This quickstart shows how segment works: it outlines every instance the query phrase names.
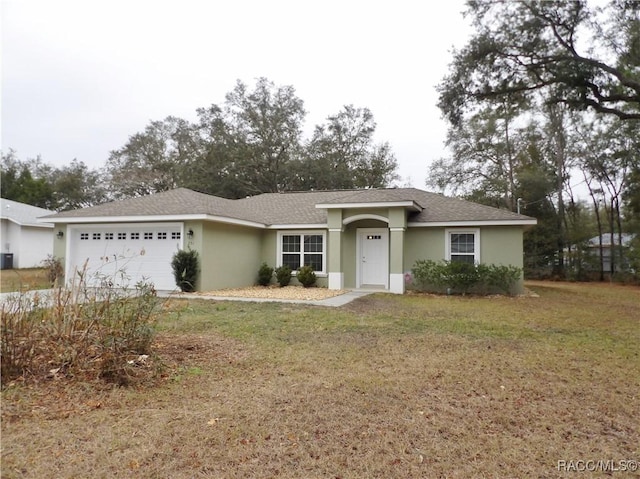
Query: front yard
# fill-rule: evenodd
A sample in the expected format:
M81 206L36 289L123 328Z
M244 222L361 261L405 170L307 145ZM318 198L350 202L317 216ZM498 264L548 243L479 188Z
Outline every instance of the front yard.
M448 297L425 295L371 295L339 309L286 304L172 300L165 305L154 349L166 365L160 382L125 389L90 380L43 380L39 385L14 383L2 392L2 478L80 477L221 478L521 477L605 477L605 472L572 472L567 467L579 461L603 461L601 468L617 467L614 477L635 477L629 470L640 457L640 289L615 285L530 282L527 286L540 297Z
M18 292L21 291L45 289L51 288L51 284L48 275L48 270L44 268L27 268L25 269L20 269L2 270L0 273L0 293Z

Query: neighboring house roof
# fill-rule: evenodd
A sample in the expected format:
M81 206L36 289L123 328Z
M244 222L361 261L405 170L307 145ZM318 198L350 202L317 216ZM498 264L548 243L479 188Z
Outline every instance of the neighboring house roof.
M49 210L3 198L0 201L0 218L8 220L21 226L25 226L47 228L54 228L54 223L39 222L37 218L47 215L50 215L56 212Z
M635 237L635 235L628 233L622 233L622 246L629 246ZM603 247L610 247L612 244L611 237L611 233L604 233L602 236L602 243ZM595 236L587 241L589 247L599 247L600 243L599 236ZM613 238L613 244L618 245L620 244L618 235L614 233Z
M185 188L180 188L143 197L133 198L82 209L62 212L45 218L57 222L114 221L126 217L150 217L161 216L167 219L175 217L234 220L256 226L289 225L322 225L327 223L327 207L361 207L365 204L383 206L403 205L409 208L410 214L408 222L415 225L460 222L485 222L527 224L536 224L534 218L499 209L412 188L401 188L268 193L236 200L231 200L196 192Z

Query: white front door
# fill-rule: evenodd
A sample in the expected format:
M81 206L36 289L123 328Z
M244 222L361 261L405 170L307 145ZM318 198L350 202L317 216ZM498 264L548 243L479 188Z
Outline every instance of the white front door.
M389 244L387 229L374 228L359 228L357 232L358 241L357 248L358 261L357 265L358 287L369 286L388 288Z

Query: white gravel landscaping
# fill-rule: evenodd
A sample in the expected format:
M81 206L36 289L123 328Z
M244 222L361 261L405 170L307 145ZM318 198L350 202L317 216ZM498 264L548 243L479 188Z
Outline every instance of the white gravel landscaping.
M284 287L272 286L265 287L259 286L253 286L245 288L225 289L193 293L199 296L232 297L291 300L302 300L317 301L341 295L347 292L347 290L330 290L326 288L317 287L305 288L301 286L288 286Z

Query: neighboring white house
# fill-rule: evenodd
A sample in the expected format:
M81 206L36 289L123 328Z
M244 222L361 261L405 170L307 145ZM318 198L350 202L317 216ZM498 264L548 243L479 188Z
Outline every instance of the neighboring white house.
M1 222L0 237L0 244L2 256L2 269L20 268L40 267L43 260L53 253L53 246L54 236L53 232L54 224L38 222L36 218L54 213L49 210L2 198L0 202L0 218Z
M611 233L604 233L602 236L602 270L606 273L611 271L611 264L612 250L620 248L620 239L617 234L613 234L613 242ZM600 237L596 236L588 240L587 245L587 250L589 254L594 260L595 264L593 266L599 270L600 244ZM621 243L623 251L628 250L635 235L627 233L622 233L621 238ZM616 271L627 270L628 266L626 259L623 265L618 264L619 260L619 253L616 253L614 265Z

